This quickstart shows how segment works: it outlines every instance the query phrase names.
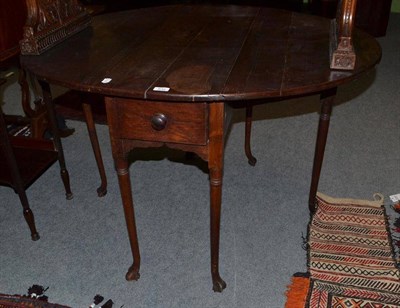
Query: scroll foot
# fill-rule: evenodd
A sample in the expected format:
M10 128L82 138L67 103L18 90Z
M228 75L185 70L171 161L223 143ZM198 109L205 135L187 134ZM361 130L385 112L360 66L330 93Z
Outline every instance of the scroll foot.
M137 281L140 277L139 269L134 265L132 265L127 272L125 277L127 281L131 281L133 280Z
M213 291L216 292L220 292L220 293L225 289L227 285L225 281L220 277L219 276L214 279L213 280Z

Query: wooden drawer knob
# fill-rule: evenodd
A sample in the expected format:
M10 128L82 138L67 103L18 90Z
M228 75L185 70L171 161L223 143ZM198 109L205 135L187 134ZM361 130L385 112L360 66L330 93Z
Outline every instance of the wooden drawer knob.
M157 113L153 115L151 119L151 125L153 129L158 131L163 130L166 126L167 122L167 118L164 114L160 113Z

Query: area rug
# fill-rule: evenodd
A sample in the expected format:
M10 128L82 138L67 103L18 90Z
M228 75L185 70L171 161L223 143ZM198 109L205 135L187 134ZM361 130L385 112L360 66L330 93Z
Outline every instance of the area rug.
M308 233L308 275L295 275L287 293L286 308L351 308L391 308L400 307L400 272L395 261L393 248L383 204L383 198L378 195L375 201L347 199L337 199L318 193L317 200L317 209L310 223Z
M70 307L56 304L48 303L50 302L35 299L27 297L16 295L10 295L0 294L0 308L70 308Z

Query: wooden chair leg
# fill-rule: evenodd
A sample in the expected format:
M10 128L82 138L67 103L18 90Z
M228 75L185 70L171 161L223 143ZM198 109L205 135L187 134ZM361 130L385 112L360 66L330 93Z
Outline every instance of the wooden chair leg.
M7 159L8 160L15 187L14 188L18 195L23 208L23 215L27 223L31 233L31 238L34 242L40 239L39 234L36 228L33 212L30 208L28 200L26 194L25 190L23 187L22 180L20 176L18 167L12 152L11 154L7 149L6 153Z
M70 183L69 174L66 168L65 159L62 144L59 136L55 112L54 105L51 93L50 86L47 82L43 81L38 81L42 89L43 94L43 98L49 118L50 123L53 135L53 139L58 155L58 160L60 168L60 172L66 193L66 199L69 200L73 198L73 194L70 187Z
M29 206L29 204L24 189L23 191L18 193L23 207L23 214L26 221L31 232L31 237L33 241L36 241L40 239L39 233L37 232L33 213Z
M257 159L252 155L250 142L251 138L252 117L253 106L247 102L246 107L246 111L245 132L245 146L244 144L245 149L245 153L248 159L248 163L252 166L255 166Z
M87 103L83 103L83 110L90 139L97 165L101 180L101 184L97 189L98 196L101 197L107 194L107 180L101 152L98 139L96 130L93 118L93 116L90 104Z
M0 105L0 138L1 144L0 144L3 149L7 163L10 169L11 176L13 181L13 186L14 190L18 193L21 203L23 207L23 214L26 221L30 229L31 233L31 238L35 241L39 239L40 237L36 229L34 218L34 216L29 206L29 204L23 184L23 181L21 177L19 168L9 138L6 125L1 107Z

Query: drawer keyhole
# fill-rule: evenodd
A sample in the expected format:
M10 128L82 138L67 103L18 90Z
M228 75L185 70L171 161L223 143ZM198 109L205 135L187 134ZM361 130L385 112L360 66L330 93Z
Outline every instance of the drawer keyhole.
M157 113L153 115L151 119L151 125L153 129L158 131L163 130L166 126L167 122L167 118L164 114L160 113Z

